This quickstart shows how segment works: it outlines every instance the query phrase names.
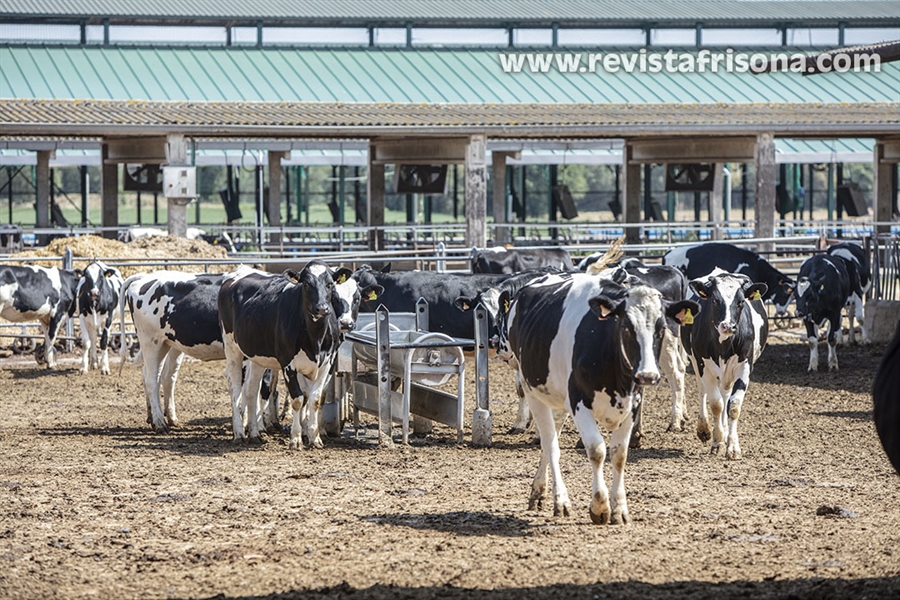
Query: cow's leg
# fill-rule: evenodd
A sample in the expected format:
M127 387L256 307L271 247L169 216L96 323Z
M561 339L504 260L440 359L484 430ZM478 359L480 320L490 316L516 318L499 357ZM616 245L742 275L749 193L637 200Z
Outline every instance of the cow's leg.
M732 387L731 394L726 406L728 421L728 430L726 450L726 458L736 460L741 459L741 450L738 437L738 423L743 402L749 382L749 378L751 369L749 361L746 361L740 365L737 377Z
M672 393L672 405L670 413L670 421L666 432L683 431L686 423L684 400L684 380L686 369L678 339L667 330L665 333L659 363L660 371L668 380Z
M855 293L851 295L851 304L848 312L850 327L850 339L851 343L856 343L855 335L854 316L860 325L861 344L867 344L869 341L867 332L864 325L863 304L861 297Z
M527 402L523 396L519 394L519 398L516 419L512 427L508 432L510 434L518 434L526 432L528 428L530 419L530 413Z
M610 501L611 505L610 524L626 524L630 522L630 517L627 505L624 474L629 446L627 442L631 434L633 415L635 411L628 411L626 418L617 429L611 432L610 439L610 460L612 468L612 474L610 490Z
M276 371L266 370L268 377L264 376L261 386L260 394L263 405L263 426L265 431L274 433L280 430L280 424L278 416L278 401L277 384L279 375Z
M41 327L43 331L45 339L45 360L48 369L56 369L57 367L55 343L60 326L67 316L64 312L51 318L46 326L42 323Z
M232 401L232 418L233 438L235 442L244 440L246 436L244 428L241 408L242 400L243 374L243 354L234 341L230 339L230 335L223 333L223 337L226 360L226 376L230 389Z
M308 408L307 423L307 437L312 448L323 448L323 443L319 433L319 410L323 393L328 382L331 376L331 365L324 365L319 368L318 377L309 383L307 396L308 400L307 404Z
M171 427L178 427L179 425L176 413L175 402L175 387L178 374L184 359L184 354L173 347L169 346L162 368L160 375L160 393L163 410L167 424Z
M611 512L609 494L603 475L603 466L606 455L606 445L592 411L586 408L583 403L578 403L573 419L584 443L586 453L589 459L592 473L592 494L589 512L592 522L596 524L605 524L611 522Z
M255 442L263 441L265 436L261 433L260 394L260 385L265 369L249 361L246 364L247 368L242 388L242 396L245 400L245 404L247 428L247 435L249 440Z
M559 442L552 411L546 404L536 399L528 398L529 406L531 412L541 440L541 462L533 484L532 493L529 502L529 509L539 505L546 485L548 467L552 484L554 508L554 516L570 516L572 511L566 487L562 479L559 463L560 452Z
M166 357L169 346L163 343L150 343L146 344L142 343L143 357L142 370L146 399L150 409L150 421L155 433L168 433L169 430L160 405L160 372Z
M828 363L829 371L833 370L838 371L838 362L836 350L841 334L841 316L839 311L837 318L832 317L829 321L828 334Z
M633 426L630 429L630 435L629 448L640 448L642 440L644 436L642 429L642 410L643 402L639 402L636 408ZM639 395L639 391L634 394Z
M700 441L704 443L708 442L711 438L711 430L708 417L707 396L700 373L698 361L692 354L690 357L700 397L699 400L699 406L698 419L696 429L697 436Z
M82 349L81 374L87 374L90 368L90 355L93 343L91 332L93 331L88 321L88 317L84 315L79 315L80 332L82 340Z
M805 322L807 333L807 338L810 351L810 356L808 368L808 372L814 372L818 370L818 328L810 319L806 319Z
M108 316L102 328L99 343L99 365L101 374L106 375L110 374L109 361L109 345L110 329L112 317L112 311Z
M708 368L702 378L703 387L709 403L709 409L712 416L712 441L710 449L711 454L718 454L724 448L725 442L725 429L724 425L725 415L725 405L718 379L714 373Z
M302 434L301 413L303 409L304 397L298 381L298 375L296 371L287 367L283 372L285 380L291 400L290 404L293 412L292 423L290 438L290 449L299 450L303 448Z

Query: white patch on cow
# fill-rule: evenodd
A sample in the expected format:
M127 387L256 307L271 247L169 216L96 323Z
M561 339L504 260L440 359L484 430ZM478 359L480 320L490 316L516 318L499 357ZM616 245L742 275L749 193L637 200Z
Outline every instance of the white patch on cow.
M501 293L498 288L490 288L481 294L481 302L489 313L496 319L499 314L499 298Z
M505 253L508 251L506 247L502 246L496 246L488 248L484 250L496 253Z
M852 252L846 248L841 248L829 252L832 256L836 256L859 265L859 262Z
M328 272L328 266L321 264L312 264L307 267L310 273L315 277L319 277Z
M689 264L689 260L686 255L688 251L696 247L696 245L692 246L682 246L676 247L670 250L664 255L663 264L686 270Z
M237 281L251 275L273 276L270 274L246 265L240 265L237 269L224 275L224 280L229 281Z
M717 279L717 289L722 297L725 307L725 316L722 322L717 324L716 328L719 334L719 343L723 342L734 333L733 328L737 325L736 316L732 314L732 305L737 294L741 289L741 281L733 277L725 276L719 276Z
M660 376L657 359L654 353L654 340L657 320L663 315L662 296L660 292L648 286L639 285L630 289L626 304L626 312L630 321L634 327L635 335L641 349L640 361L636 372L637 376L651 377L656 381Z
M342 302L346 304L348 310L337 315L342 329L347 329L351 328L355 325L352 310L354 297L357 293L359 289L358 282L352 278L348 278L344 283L335 285L335 289Z
M645 267L640 267L636 269L638 272L644 275L648 274L650 271L650 269Z
M746 269L750 267L749 263L743 262L737 265L733 272L736 273L741 273Z
M798 297L804 296L806 292L809 288L811 284L808 280L804 280L797 283L797 293Z
M745 299L745 306L744 310L749 312L753 329L753 347L752 362L755 363L761 354L763 348L761 344L762 330L766 324L762 315L752 308L751 301Z

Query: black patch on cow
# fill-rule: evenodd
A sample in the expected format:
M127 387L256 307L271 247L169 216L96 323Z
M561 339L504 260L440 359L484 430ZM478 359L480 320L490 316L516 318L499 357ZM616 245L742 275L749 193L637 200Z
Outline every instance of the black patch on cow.
M832 346L836 345L837 334L841 326L841 312L851 292L850 277L847 271L845 260L828 254L819 254L812 257L803 263L800 270L798 281L802 283L808 282L809 286L802 295L797 298L797 314L804 318L808 336L815 336L815 326L827 319L831 324L828 342Z
M530 387L536 387L546 384L549 373L550 346L558 332L559 324L563 314L563 304L566 294L550 292L570 287L571 282L564 281L553 286L526 287L521 290L514 304L516 313L513 322L509 324L509 343L519 362L521 373ZM593 320L597 321L596 316L586 308L587 312L593 315Z
M547 267L565 271L574 271L572 258L568 251L562 248L520 249L512 248L498 251L489 249L475 250L471 260L471 269L473 273L514 274L529 270Z
M209 345L221 341L221 330L219 325L217 299L223 279L222 275L203 275L187 281L161 282L152 296L158 302L167 298L167 304L160 318L160 328L169 327L174 333L167 333L168 338L186 347ZM154 310L154 315L159 314L159 305Z

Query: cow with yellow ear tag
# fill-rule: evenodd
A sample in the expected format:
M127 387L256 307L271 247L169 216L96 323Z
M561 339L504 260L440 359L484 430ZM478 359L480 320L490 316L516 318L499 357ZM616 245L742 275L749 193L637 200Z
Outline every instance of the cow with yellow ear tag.
M754 283L744 275L728 273L717 268L707 276L692 280L690 286L700 303L700 314L685 318L681 332L681 339L692 363L700 391L700 413L697 426L697 435L703 443L712 439L711 453L716 454L724 450L728 459L740 459L742 454L738 436L738 421L753 367L766 344L768 332L767 313L762 299L766 292L766 283ZM711 420L707 410L713 414Z
M827 324L828 362L829 370L838 370L836 347L842 336L841 326L842 310L847 303L851 290L851 279L844 260L828 254L820 254L807 259L801 266L796 292L797 298L797 316L802 317L806 326L810 355L808 372L818 371L818 330Z

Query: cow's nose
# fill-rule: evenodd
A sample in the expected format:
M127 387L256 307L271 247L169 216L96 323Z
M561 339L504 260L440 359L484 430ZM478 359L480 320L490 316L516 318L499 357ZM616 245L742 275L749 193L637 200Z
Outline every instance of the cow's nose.
M345 331L349 332L354 330L355 328L355 322L351 321L347 322L342 323L342 329Z
M642 385L654 385L658 382L660 378L660 374L658 373L647 371L643 371L635 374L635 381Z

